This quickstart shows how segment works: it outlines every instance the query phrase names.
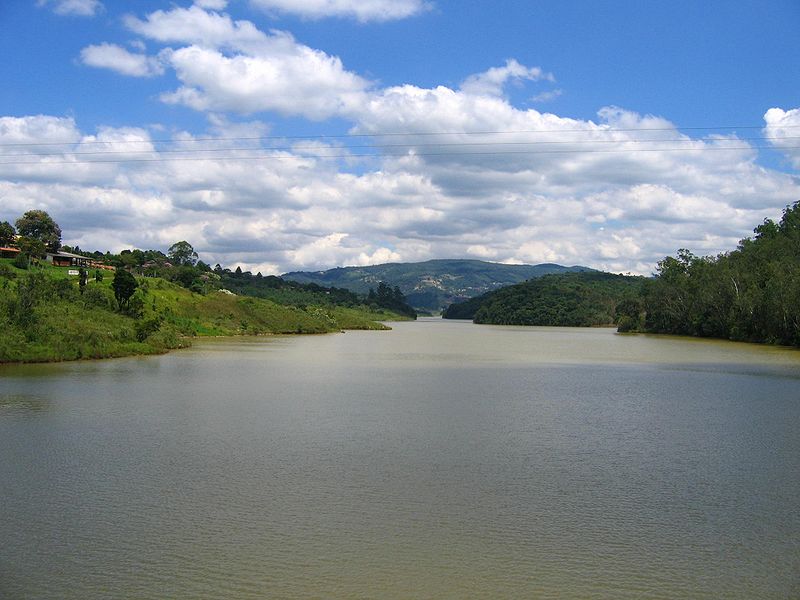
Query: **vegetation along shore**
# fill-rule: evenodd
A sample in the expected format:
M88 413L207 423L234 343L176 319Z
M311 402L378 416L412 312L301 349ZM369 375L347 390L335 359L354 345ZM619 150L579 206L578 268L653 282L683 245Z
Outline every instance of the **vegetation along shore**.
M794 346L800 346L800 201L786 208L779 223L768 219L754 229L754 236L743 239L735 250L715 256L699 257L686 250L679 250L676 257L669 256L660 261L654 278L634 277L598 272L584 272L553 274L503 288L451 306L444 312L444 318L471 319L477 323L509 325L591 326L616 325L619 332L639 332L684 335Z
M45 211L31 210L16 221L16 227L7 222L0 223L0 362L56 361L158 353L189 345L191 337L335 332L346 329L383 329L382 321L417 318L400 288L381 281L366 293L235 270L205 264L186 240L173 244L166 253L155 250L124 250L118 254L92 252L61 245L61 230ZM501 288L447 307L442 316L489 324L575 326L617 326L618 331L674 334L800 346L800 202L787 206L779 222L767 219L733 251L710 257L698 257L684 249L659 261L654 277L636 277L586 270L550 274Z
M200 260L191 245L183 240L173 245L166 254L159 251L125 250L118 254L89 252L61 245L61 229L44 211L29 211L13 225L6 222L0 224L0 362L44 362L159 353L189 345L193 336L210 336L325 333L351 329L388 329L382 322L416 317L399 292L382 283L369 295L359 295L346 290L289 282L277 277L208 266Z

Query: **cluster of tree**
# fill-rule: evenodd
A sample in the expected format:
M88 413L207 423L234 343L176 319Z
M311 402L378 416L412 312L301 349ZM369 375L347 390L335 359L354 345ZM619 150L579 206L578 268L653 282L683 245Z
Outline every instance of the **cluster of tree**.
M288 280L273 275L263 276L260 272L255 274L249 271L243 271L239 266L235 270L223 269L218 263L214 268L213 272L217 277L220 286L237 294L268 299L279 304L300 306L313 305L334 305L351 307L364 304L364 297L343 288L326 287L315 284L306 284Z
M405 316L416 318L417 314L415 310L408 304L404 295L398 286L392 287L381 280L376 290L370 288L367 297L367 303L376 307L387 309Z
M116 268L116 274L112 285L119 309L132 314L137 312L133 295L137 285L133 274L145 277L159 277L201 294L224 288L236 294L264 298L285 305L298 306L319 305L352 307L366 304L378 309L387 309L409 317L417 317L415 312L397 286L393 289L381 281L377 292L371 289L368 295L361 295L345 289L284 280L280 277L255 275L238 267L233 271L217 265L213 268L201 261L191 244L183 240L171 245L166 254L158 250L126 249L117 254L109 252L84 251L79 247L63 246L63 251L85 256ZM61 246L61 229L45 211L32 210L16 221L16 230L9 222L0 223L0 245L16 245L23 249L24 261L17 266L27 269L27 256L44 256L45 251L57 252ZM82 294L88 281L87 273L81 268L79 283Z
M0 222L0 247L16 247L21 251L17 258L18 263L20 267L26 268L30 260L43 258L47 252L57 252L61 244L61 230L48 213L42 210L32 210L25 213L15 222L16 228L6 221Z
M408 317L415 318L417 313L407 302L405 297L397 286L393 288L383 282L379 283L377 292L371 288L366 296L343 288L323 286L315 283L303 283L272 275L264 276L260 273L254 275L248 271L242 271L240 267L233 271L216 265L213 272L217 275L220 286L237 294L268 299L279 304L301 306L313 305L353 307L366 304L375 309L386 309Z
M443 317L454 319L472 319L475 323L507 325L566 326L602 326L615 324L619 316L618 307L627 301L638 297L644 278L593 271L547 275L518 284L505 287L461 303L453 304L444 311Z
M686 250L679 250L676 257L668 256L658 263L657 276L645 286L639 297L621 307L620 331L644 331L800 346L800 202L786 208L779 223L767 219L754 230L755 235L740 242L736 250L713 257L698 257Z

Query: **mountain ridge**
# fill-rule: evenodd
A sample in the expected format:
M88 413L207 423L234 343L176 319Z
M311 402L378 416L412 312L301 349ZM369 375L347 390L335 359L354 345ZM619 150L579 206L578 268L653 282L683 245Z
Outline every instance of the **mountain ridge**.
M398 286L409 303L419 311L438 313L454 302L463 301L496 289L552 273L596 271L586 266L565 266L554 263L542 263L537 265L496 263L474 259L432 259L427 261L403 263L386 263L378 265L337 267L326 270L312 271L295 271L283 274L282 278L294 281L348 289L358 293L366 293L382 281L391 286Z

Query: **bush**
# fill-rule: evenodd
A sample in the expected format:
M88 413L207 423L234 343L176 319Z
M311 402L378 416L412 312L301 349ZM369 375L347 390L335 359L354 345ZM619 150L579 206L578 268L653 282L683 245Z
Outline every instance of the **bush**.
M135 325L136 338L138 342L143 342L150 336L158 331L164 318L157 316L137 321Z
M14 259L12 264L19 269L23 269L28 270L30 263L30 258L28 254L24 252L20 252Z
M83 296L83 301L86 307L96 307L108 310L113 310L115 306L115 301L112 293L107 287L91 285L93 286L88 286Z

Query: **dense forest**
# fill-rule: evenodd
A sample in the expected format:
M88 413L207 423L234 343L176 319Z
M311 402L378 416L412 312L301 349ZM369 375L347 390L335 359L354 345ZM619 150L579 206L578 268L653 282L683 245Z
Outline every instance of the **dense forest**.
M625 301L637 299L645 278L591 271L548 275L494 291L461 303L451 305L443 314L444 318L461 319L472 319L475 323L507 325L594 326L614 325L618 319L617 307Z
M657 276L644 287L639 297L621 308L620 331L640 331L721 338L734 340L800 346L800 201L786 208L779 223L767 219L754 229L754 237L743 239L735 250L713 257L698 257L686 250L679 250L676 257L668 256L658 263Z

